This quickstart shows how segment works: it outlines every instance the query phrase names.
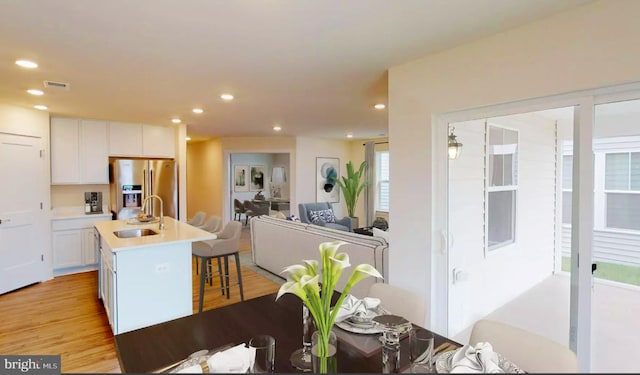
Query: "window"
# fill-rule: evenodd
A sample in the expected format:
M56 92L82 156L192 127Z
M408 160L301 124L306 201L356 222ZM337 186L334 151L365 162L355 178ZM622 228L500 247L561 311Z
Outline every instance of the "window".
M376 154L376 211L389 212L389 151L378 151Z
M605 183L606 205L606 226L609 228L640 230L640 152L624 152L622 153L607 153L605 159Z
M488 193L487 202L487 234L489 250L493 250L515 242L516 197L518 172L517 168L518 138L517 131L502 128L494 126L489 126L488 156L487 160L488 164L487 189Z

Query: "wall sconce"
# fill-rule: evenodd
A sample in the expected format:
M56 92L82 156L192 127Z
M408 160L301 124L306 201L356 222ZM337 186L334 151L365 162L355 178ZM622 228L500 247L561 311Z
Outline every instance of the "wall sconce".
M448 136L448 153L449 159L457 159L460 155L463 144L457 141L456 136L454 132L455 127L452 127L449 135Z

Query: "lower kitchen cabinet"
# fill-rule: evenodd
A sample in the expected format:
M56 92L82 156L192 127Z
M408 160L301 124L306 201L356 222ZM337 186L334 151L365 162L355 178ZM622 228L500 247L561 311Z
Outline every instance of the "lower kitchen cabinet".
M98 249L96 245L94 230L94 223L98 221L110 219L110 215L106 216L94 217L87 218L85 217L64 219L54 219L52 222L52 239L53 261L54 276L87 271L97 269L98 259Z

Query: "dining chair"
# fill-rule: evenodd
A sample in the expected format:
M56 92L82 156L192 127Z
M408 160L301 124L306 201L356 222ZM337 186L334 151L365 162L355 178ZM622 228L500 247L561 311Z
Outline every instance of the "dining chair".
M426 303L423 298L414 293L404 289L384 283L375 283L370 286L368 293L369 297L379 298L381 307L393 314L400 316L419 326L424 326L426 309Z
M203 211L197 211L191 219L187 221L187 224L198 227L199 226L203 225L205 222L206 217L206 213Z
M469 344L474 345L480 342L487 342L491 344L494 351L500 354L523 370L533 373L543 373L547 372L554 373L576 373L580 371L575 353L565 346L550 339L523 329L500 322L484 319L476 322L473 327L470 337Z
M249 200L245 200L243 204L244 204L245 214L245 225L249 224L248 223L249 218L250 218L264 214L264 209L256 205L256 204ZM268 209L266 214L267 216L268 214Z
M245 214L245 210L244 206L242 202L236 198L234 198L234 220L242 221L241 220L242 213L243 214Z
M209 262L214 258L217 258L218 264L218 272L220 276L221 284L221 289L229 300L230 294L230 276L228 266L228 257L233 255L235 259L237 278L237 282L233 285L238 285L240 294L241 301L244 301L243 289L239 253L239 244L242 226L241 222L235 221L228 222L220 233L219 232L215 240L200 241L192 243L192 255L201 260L200 278L199 312L202 312L205 280L209 280L210 286L212 283L212 270ZM224 270L221 269L221 259L224 259Z

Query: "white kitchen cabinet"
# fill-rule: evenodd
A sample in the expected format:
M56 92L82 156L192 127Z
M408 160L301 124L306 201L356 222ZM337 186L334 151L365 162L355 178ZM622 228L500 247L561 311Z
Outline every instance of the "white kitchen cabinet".
M100 294L108 320L113 332L118 332L117 328L118 326L116 310L117 312L117 281L114 258L112 251L104 241L101 241L100 250L100 257L101 257L99 273L100 287Z
M96 269L98 261L98 252L94 235L94 224L99 221L110 220L110 215L103 215L87 217L77 217L65 219L54 219L52 222L52 239L54 275L57 276L67 274L87 271Z
M134 157L142 156L142 124L110 122L109 127L109 156Z
M86 184L109 184L108 167L108 128L107 123L103 121L85 120L80 120L80 169L81 183Z
M79 144L80 140L79 135L79 120L67 118L51 118L51 131L50 135L51 147L51 180L52 184L79 184L81 180L80 175L80 166L79 162L80 158L79 152L80 148Z
M108 184L108 156L107 133L107 123L103 121L85 120L69 118L51 118L51 183L55 185L76 184Z
M161 126L141 124L127 123L111 122L109 126L109 155L121 157L142 157L165 158L175 158L175 128L168 126Z
M53 231L53 265L54 269L60 269L81 266L83 265L83 258L82 253L80 250L82 246L82 230L68 230L64 231Z
M82 232L83 237L81 246L82 248L82 257L84 265L94 265L98 263L97 254L98 254L98 250L95 245L94 228L83 229Z
M142 148L143 156L148 157L173 158L175 157L175 128L166 126L142 125L143 132L142 133L142 142L143 140Z

